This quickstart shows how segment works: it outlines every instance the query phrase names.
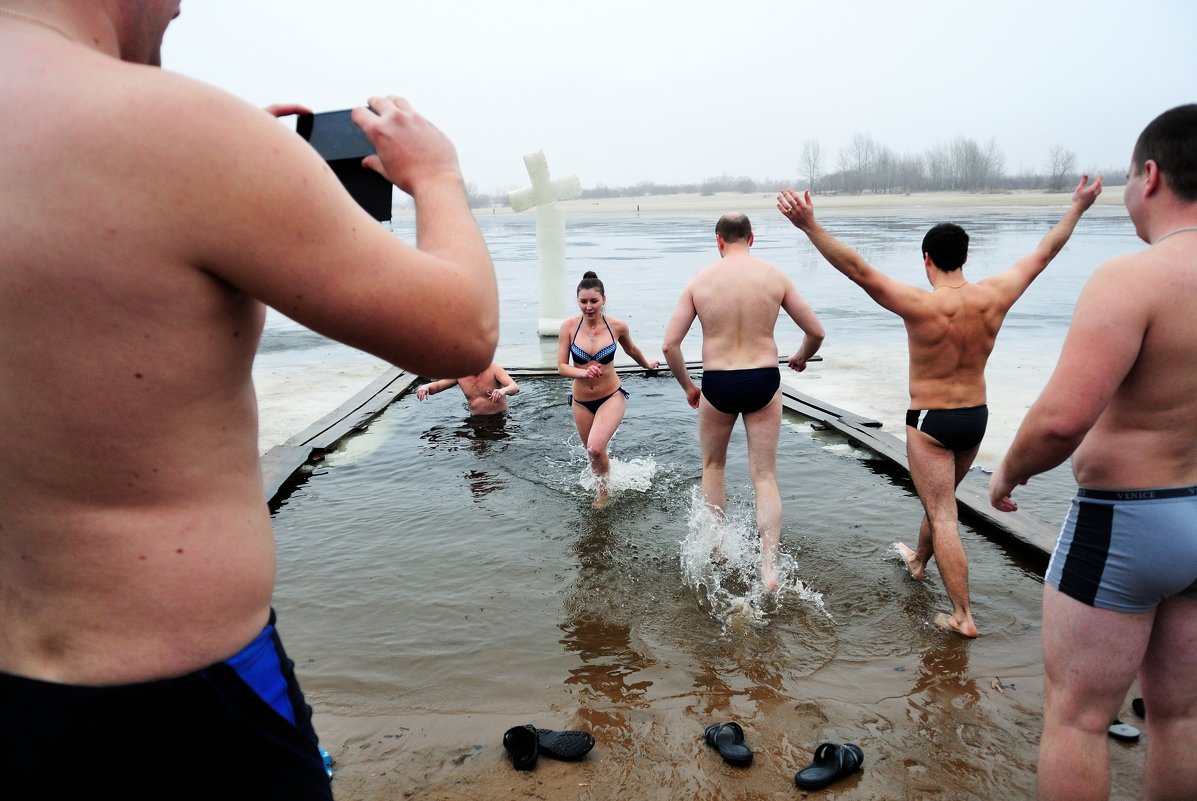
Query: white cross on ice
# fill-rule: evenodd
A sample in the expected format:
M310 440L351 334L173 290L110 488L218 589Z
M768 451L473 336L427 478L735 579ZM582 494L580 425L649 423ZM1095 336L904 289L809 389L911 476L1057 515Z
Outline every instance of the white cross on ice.
M580 180L575 176L551 181L546 159L542 151L524 156L524 161L532 183L532 187L508 193L512 210L519 213L535 206L537 217L537 242L539 261L539 309L538 333L543 337L556 336L562 321L568 316L564 302L565 240L564 217L555 202L579 197L581 191Z

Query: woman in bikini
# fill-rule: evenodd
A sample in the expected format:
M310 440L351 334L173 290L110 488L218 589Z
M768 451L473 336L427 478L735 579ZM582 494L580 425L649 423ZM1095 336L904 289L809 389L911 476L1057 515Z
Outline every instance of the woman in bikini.
M597 494L593 505L600 508L608 503L607 478L610 468L607 446L622 420L629 395L623 388L613 365L617 344L642 368L653 370L659 368L659 360L648 361L631 339L626 321L603 315L606 300L604 286L593 271L587 271L577 287L577 299L581 314L563 321L559 331L558 368L560 375L574 379L568 399L581 440L586 448L591 467L597 477Z

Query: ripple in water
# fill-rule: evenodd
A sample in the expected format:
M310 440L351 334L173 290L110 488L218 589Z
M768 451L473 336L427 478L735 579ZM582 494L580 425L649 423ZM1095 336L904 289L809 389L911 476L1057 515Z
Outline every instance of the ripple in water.
M687 535L680 543L680 560L683 579L698 599L699 605L728 630L734 631L767 625L769 612L778 608L784 597L791 596L810 605L831 619L821 595L799 577L799 566L792 556L781 549L777 558L778 590L767 590L761 580L762 552L753 509L731 503L722 518L705 502L700 487L692 487L687 522Z

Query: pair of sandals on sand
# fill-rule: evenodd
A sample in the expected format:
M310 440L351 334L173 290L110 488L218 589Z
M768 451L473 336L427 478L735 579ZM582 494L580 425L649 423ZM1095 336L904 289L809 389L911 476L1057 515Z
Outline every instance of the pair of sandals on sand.
M531 723L510 728L504 735L503 742L515 769L526 771L534 768L541 753L559 760L572 761L580 759L592 749L595 743L594 737L586 731L557 731L534 727Z
M852 743L822 742L815 750L811 763L797 772L794 778L796 786L804 790L819 790L863 768L864 755L860 747ZM712 724L705 731L705 739L708 745L716 748L725 762L738 767L745 767L751 764L754 752L745 744L741 724L734 722Z
M533 769L542 753L555 759L569 761L581 759L594 747L595 741L591 733L580 731L557 731L533 727L532 723L511 728L504 733L503 742L515 769L525 771ZM811 763L796 773L795 784L804 791L821 789L861 769L864 759L863 751L856 744L823 742L817 747ZM735 721L710 725L705 731L706 743L717 750L726 763L739 767L751 765L754 753L745 743L743 728L739 723Z

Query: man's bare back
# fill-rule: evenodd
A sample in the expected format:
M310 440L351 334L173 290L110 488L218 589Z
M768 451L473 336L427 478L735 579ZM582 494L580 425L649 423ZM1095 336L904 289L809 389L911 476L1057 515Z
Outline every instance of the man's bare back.
M986 403L985 366L994 346L999 329L1010 306L983 280L977 283L962 281L956 285L946 283L929 292L924 290L921 308L903 317L908 336L910 409L946 409L971 407Z
M768 262L747 254L730 256L703 268L691 281L688 288L703 332L702 354L704 370L729 370L777 366L778 352L774 333L779 311L783 305L790 282L780 270Z
M477 370L491 359L497 331L494 283L484 243L471 225L451 144L399 100L377 98L377 121L393 138L379 150L393 182L421 197L422 209L447 221L444 231L422 232L420 252L403 244L357 208L313 150L266 113L207 86L119 57L158 49L138 37L151 29L104 16L140 13L81 3L53 23L65 32L0 18L0 70L15 78L0 85L0 104L20 110L0 130L0 207L6 211L0 254L0 431L6 443L0 462L0 672L75 684L125 683L181 674L229 657L262 630L268 616L274 576L273 542L257 461L257 415L251 368L264 318L263 301L322 333L412 369ZM468 264L453 281L449 262Z

